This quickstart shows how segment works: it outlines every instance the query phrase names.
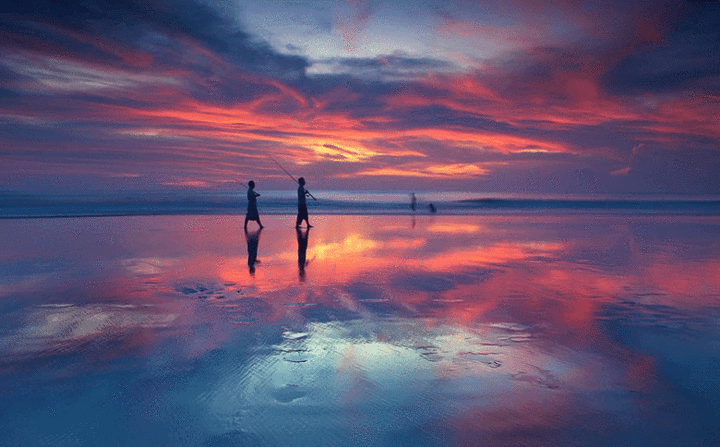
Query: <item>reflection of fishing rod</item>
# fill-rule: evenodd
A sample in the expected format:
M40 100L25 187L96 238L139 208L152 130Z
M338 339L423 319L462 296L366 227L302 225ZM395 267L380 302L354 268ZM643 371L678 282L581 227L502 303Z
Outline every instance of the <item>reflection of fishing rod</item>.
M278 166L283 171L296 183L300 183L277 161L274 157L270 156L270 157ZM310 192L306 190L306 192L313 200L317 200Z

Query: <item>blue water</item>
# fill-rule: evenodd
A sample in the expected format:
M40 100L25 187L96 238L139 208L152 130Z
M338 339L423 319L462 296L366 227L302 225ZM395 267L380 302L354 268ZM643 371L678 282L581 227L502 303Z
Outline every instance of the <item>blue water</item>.
M309 200L308 206L311 214L349 215L382 215L431 214L430 203L440 214L455 215L581 213L627 214L716 215L720 215L720 197L712 196L705 197L683 196L666 197L645 195L613 195L593 196L548 194L542 195L498 194L443 192L418 193L417 210L411 210L409 193L396 192L315 191L316 200ZM191 195L167 194L148 194L130 197L111 197L86 195L66 196L35 196L6 193L0 195L0 218L141 215L222 214L245 214L247 203L243 193ZM260 215L292 214L296 212L297 202L293 191L264 191L258 201Z
M720 444L720 216L564 214L556 210L554 215L314 215L312 230L295 231L293 216L266 216L263 231L242 231L243 215L112 216L53 219L2 219L0 227L0 446L440 446L711 446Z

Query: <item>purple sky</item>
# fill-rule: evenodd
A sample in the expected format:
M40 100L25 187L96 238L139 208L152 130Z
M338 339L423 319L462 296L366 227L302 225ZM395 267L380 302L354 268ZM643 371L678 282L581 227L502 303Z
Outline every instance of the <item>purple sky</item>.
M582 193L638 192L720 194L720 4L716 2L492 0L488 2L423 0L382 2L364 0L330 1L115 1L57 2L39 0L4 4L0 10L0 192L107 193L193 188L202 191L238 189L237 182L255 179L260 190L292 187L270 157L275 157L315 189L434 190Z

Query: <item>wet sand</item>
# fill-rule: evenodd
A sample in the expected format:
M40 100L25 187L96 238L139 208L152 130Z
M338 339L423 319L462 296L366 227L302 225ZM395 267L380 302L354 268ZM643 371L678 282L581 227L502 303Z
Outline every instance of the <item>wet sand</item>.
M315 229L295 231L294 216L263 216L263 231L242 231L243 216L162 216L0 220L0 310L4 322L0 334L0 429L5 445L607 445L714 445L720 426L720 218L677 216L310 216Z

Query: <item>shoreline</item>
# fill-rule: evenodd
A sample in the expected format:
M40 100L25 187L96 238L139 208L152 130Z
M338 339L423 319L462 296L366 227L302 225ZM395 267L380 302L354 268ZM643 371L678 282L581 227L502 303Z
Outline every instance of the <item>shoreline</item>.
M500 208L473 210L446 209L439 207L436 213L425 211L421 212L383 211L374 212L345 210L314 212L310 211L310 216L385 216L426 217L453 216L457 217L510 216L598 216L618 217L647 216L665 217L669 216L706 217L720 216L720 208L671 209L641 208L643 209L586 208ZM234 212L227 212L211 210L207 211L191 211L187 210L171 211L142 211L99 213L52 213L0 214L0 220L45 219L90 218L108 217L191 216L245 216L245 209ZM294 216L296 212L279 211L261 212L260 216Z
M412 210L409 201L387 200L356 200L352 197L326 198L321 196L318 200L307 203L310 215L391 215L395 216L450 215L533 215L540 214L563 215L691 215L720 215L720 199L713 197L694 197L661 199L654 197L639 198L635 197L493 197L466 199L455 199L439 198L435 200L421 199L416 210ZM0 195L0 219L165 215L245 215L247 200L240 198L171 199L159 200L120 200L93 198L82 199L60 198L54 200L27 198L23 200L10 200ZM297 209L296 198L263 197L258 204L260 215L294 215Z

